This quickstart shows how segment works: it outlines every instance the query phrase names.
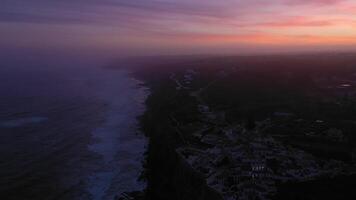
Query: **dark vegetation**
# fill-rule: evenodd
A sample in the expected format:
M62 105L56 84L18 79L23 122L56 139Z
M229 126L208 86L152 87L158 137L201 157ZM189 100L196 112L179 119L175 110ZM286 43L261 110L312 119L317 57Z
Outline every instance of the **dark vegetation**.
M224 111L227 123L244 123L247 129L255 129L258 122L269 119L269 125L260 130L265 134L269 134L286 144L303 150L323 159L334 159L351 163L355 162L356 126L356 102L353 81L356 85L356 56L352 54L317 54L311 55L276 56L214 57L188 57L140 58L140 62L132 62L137 68L135 75L144 81L152 92L147 101L147 110L141 120L143 129L151 141L147 152L146 175L148 180L147 199L219 199L220 197L206 186L202 177L180 161L175 150L183 144L196 142L191 134L194 126L187 125L200 122L201 116L197 108L198 102L188 93L194 89L205 88L201 95L204 101L213 109ZM280 184L276 199L354 199L356 192L351 188L356 181L354 175L329 178L298 183ZM177 77L182 77L185 71L191 69L200 73L190 85L190 89L178 91L175 83L169 78L173 72ZM184 124L192 130L181 130L179 124ZM350 84L342 88L342 84ZM328 191L322 190L329 187Z

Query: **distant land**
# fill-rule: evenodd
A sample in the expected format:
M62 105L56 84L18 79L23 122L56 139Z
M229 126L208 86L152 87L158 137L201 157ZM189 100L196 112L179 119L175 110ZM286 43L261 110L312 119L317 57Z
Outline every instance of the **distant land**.
M352 188L356 183L356 106L356 53L321 53L319 54L239 56L180 56L148 57L130 60L130 69L134 69L134 76L142 80L151 92L146 102L147 108L141 119L142 130L150 140L145 163L145 176L148 186L145 192L135 196L144 196L148 199L202 199L281 199L356 199L356 191Z

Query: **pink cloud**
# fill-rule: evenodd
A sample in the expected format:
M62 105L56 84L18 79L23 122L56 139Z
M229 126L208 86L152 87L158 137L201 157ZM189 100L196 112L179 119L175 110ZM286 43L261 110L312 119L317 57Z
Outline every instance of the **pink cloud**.
M306 5L310 4L323 5L332 5L340 3L345 2L345 0L287 0L287 4L292 5Z
M323 26L330 26L335 24L336 23L330 20L316 20L311 18L299 16L297 17L290 17L283 19L276 20L272 22L265 22L257 23L256 26L260 26L277 27L287 27L302 26L306 27Z

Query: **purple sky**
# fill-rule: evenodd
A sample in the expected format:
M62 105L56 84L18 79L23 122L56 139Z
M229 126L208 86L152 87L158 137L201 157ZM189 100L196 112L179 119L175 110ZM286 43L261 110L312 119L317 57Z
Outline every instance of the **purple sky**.
M49 49L75 49L79 50L88 49L114 51L130 53L139 52L154 52L158 53L173 52L217 52L221 51L232 52L241 51L313 49L353 49L356 44L356 1L351 0L224 0L81 0L2 0L0 10L0 45L4 47Z

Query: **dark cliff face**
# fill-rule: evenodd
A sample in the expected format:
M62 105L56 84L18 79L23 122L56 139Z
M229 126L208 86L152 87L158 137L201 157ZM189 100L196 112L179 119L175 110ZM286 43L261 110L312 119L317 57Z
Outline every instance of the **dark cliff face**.
M168 199L177 200L217 200L222 199L218 194L207 186L205 180L179 157L173 148L163 145L159 142L153 141L152 142L149 149L148 164L148 178L147 199L158 200L164 200Z
M154 106L151 105L142 119L143 128L150 140L147 154L146 177L148 182L146 199L151 200L218 200L222 199L218 193L207 186L204 178L199 173L195 171L180 157L176 151L176 149L182 141L173 128L170 123L167 116L163 115L164 111L161 109L154 110Z
M146 112L141 118L141 123L143 131L149 139L149 146L147 151L146 170L147 186L146 199L151 200L219 200L223 198L215 191L207 186L205 179L197 172L192 169L179 155L175 150L184 143L184 139L177 132L176 128L170 119L170 115L175 109L180 108L175 105L177 98L175 91L164 79L170 76L165 74L161 75L160 84L156 84L157 78L151 79L144 79L152 91L146 102L147 106Z

